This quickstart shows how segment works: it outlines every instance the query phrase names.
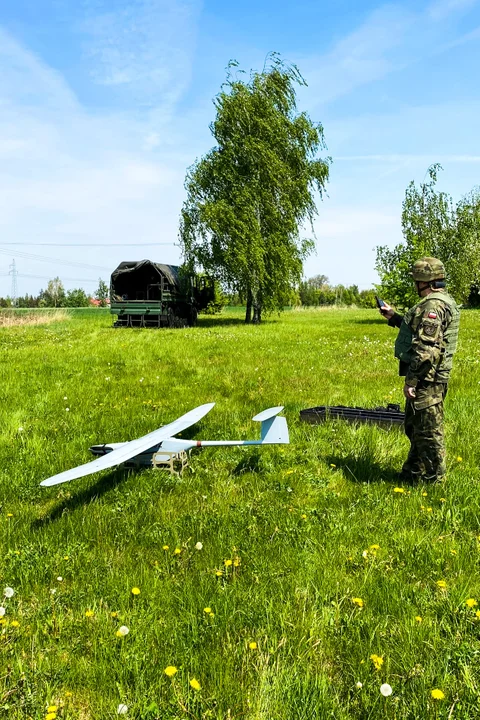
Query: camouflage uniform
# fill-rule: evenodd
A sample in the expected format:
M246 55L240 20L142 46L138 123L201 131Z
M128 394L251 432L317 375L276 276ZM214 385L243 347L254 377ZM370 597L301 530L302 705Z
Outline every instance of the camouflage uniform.
M452 297L445 290L436 288L440 283L431 282L432 292L424 297L402 317L396 313L389 321L389 325L399 327L400 331L395 346L395 354L400 362L400 375L405 376L405 384L415 388L416 394L415 399L407 399L405 413L405 432L411 443L409 455L402 468L401 477L405 479L423 479L430 482L445 476L445 450L443 420L444 416L443 406L457 342L459 323L459 309ZM415 264L413 276L416 281L415 268L426 266L425 279L421 276L419 282L430 282L437 263L443 269L443 265L432 258L425 258ZM443 278L445 274L439 276L437 268L436 278Z

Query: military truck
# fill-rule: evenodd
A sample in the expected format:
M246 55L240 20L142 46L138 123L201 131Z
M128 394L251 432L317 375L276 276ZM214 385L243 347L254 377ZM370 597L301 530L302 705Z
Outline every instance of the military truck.
M190 273L178 266L162 264L147 260L122 262L111 275L110 292L111 313L118 317L113 327L183 327L196 325L198 313L206 309L208 305L214 298L214 283L207 278Z

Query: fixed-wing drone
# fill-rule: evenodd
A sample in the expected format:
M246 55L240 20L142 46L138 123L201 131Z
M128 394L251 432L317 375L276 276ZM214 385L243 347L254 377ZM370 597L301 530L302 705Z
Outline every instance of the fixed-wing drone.
M261 422L261 440L199 441L175 438L175 435L192 426L201 419L214 407L215 403L208 403L191 410L176 420L140 438L129 442L96 445L91 447L90 451L97 456L97 459L55 475L41 482L41 486L52 486L83 477L125 463L137 465L169 466L173 473L173 460L180 459L183 467L186 463L186 452L196 447L278 444L289 444L289 434L286 419L278 416L284 406L267 409L256 415L252 420Z

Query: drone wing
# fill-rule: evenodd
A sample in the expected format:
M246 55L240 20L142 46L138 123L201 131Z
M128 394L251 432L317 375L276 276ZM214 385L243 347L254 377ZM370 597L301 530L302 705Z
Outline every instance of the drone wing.
M90 475L101 470L107 469L123 463L157 445L164 440L169 438L195 424L202 418L214 407L215 403L208 403L191 410L173 422L158 429L142 437L127 443L99 458L77 467L57 474L41 482L40 486L52 486Z

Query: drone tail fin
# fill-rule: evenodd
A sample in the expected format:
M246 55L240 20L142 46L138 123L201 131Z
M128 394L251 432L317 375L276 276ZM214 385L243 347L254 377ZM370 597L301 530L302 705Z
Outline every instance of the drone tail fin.
M268 409L255 416L252 420L261 422L261 444L289 444L289 434L287 422L285 417L278 417L278 414L283 410L283 406Z

